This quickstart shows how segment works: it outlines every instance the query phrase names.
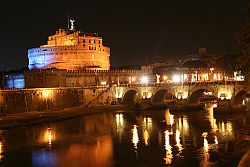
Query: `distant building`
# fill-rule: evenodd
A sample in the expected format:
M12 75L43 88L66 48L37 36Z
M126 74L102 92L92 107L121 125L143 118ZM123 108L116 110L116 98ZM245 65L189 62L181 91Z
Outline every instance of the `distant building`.
M23 74L23 70L14 70L10 71L4 72L4 78L3 87L1 88L7 89L5 88L10 89L16 89L25 88L25 78Z
M191 66L195 64L200 65L202 65L204 67L213 68L217 67L218 68L222 68L223 66L223 56L218 54L210 54L208 53L206 48L199 48L199 52L198 54L194 54L186 56L186 57L181 60L182 64L182 65L187 66L191 65ZM192 63L192 62L196 62L197 63ZM193 67L195 67L194 65Z
M19 88L19 89L21 88L25 88L25 82L24 75L22 74L11 74L7 75L7 87L8 89L12 89Z
M28 55L29 63L28 67L30 70L37 69L43 69L52 68L72 70L83 70L87 69L94 70L110 70L110 48L103 45L102 38L95 33L83 33L79 31L72 30L66 29L60 29L53 35L48 37L47 45L43 45L37 48L33 48L28 50Z

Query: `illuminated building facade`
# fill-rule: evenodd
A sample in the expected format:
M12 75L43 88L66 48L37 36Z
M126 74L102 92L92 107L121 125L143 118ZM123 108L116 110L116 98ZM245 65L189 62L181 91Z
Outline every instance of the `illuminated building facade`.
M72 70L83 70L87 69L92 70L110 70L110 48L103 45L103 41L101 37L100 37L95 33L84 33L70 29L60 29L53 35L48 37L47 45L43 45L37 48L33 48L28 50L28 55L29 63L28 67L30 70L37 69L43 69L52 68Z

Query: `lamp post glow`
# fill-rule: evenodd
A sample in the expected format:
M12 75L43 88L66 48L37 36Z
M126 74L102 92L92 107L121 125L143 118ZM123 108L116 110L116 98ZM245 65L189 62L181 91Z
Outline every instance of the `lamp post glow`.
M173 78L173 82L176 83L180 83L181 81L181 77L178 75L174 75Z
M147 76L143 76L141 79L141 83L144 84L148 84L148 77Z
M106 81L102 81L101 84L101 86L106 86L107 84L107 82Z
M164 83L167 79L167 76L163 76Z

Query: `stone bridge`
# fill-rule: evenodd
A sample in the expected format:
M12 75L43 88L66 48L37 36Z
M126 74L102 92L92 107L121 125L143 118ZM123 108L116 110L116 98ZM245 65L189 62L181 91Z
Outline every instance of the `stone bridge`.
M225 100L230 101L230 104L242 104L245 97L247 93L250 93L249 87L245 85L243 81L228 81L226 82L206 82L194 83L172 84L174 83L168 84L127 84L117 86L115 91L116 97L120 103L126 104L130 104L130 105L134 104L136 100L145 100L154 105L163 104L166 100L177 99L182 100L189 104L194 103L200 102L201 97L205 94L209 94L209 97L213 97L219 100Z

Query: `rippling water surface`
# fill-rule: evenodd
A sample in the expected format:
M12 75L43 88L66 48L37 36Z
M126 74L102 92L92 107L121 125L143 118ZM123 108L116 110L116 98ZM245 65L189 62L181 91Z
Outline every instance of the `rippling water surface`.
M204 111L185 113L170 113L169 110L149 111L140 113L136 112L117 111L113 113L107 113L90 115L53 124L28 127L0 131L0 166L10 167L15 166L30 166L41 167L48 166L73 167L84 166L88 167L137 166L141 166L145 167L150 166L201 166L224 167L236 166L245 152L250 147L250 142L245 140L240 136L239 131L247 125L248 120L246 114L222 115L214 115L212 109Z

